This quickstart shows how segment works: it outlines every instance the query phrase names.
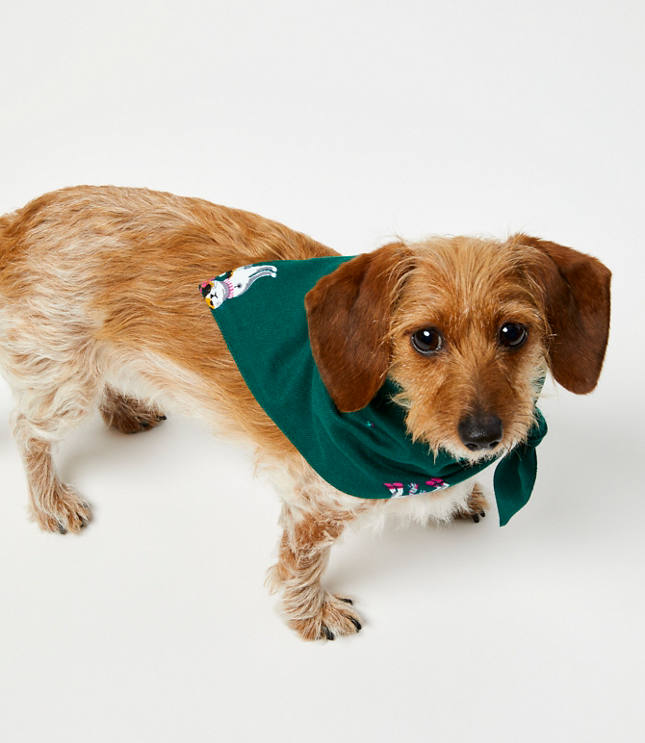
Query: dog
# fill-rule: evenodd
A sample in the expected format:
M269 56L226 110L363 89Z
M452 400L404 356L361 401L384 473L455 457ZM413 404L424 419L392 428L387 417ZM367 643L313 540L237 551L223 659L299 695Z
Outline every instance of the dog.
M320 583L332 546L348 526L396 512L424 522L483 516L488 502L471 477L450 488L440 478L411 483L387 482L392 498L369 500L338 491L319 475L253 397L197 288L213 306L241 301L229 285L226 295L203 290L210 275L259 280L244 296L276 278L273 269L234 271L254 264L338 256L336 252L305 235L257 215L195 199L144 189L82 186L51 192L0 218L0 366L16 400L11 426L25 466L32 516L43 531L76 533L91 520L90 506L57 475L51 453L64 434L98 407L107 425L127 433L153 428L173 412L202 418L222 432L249 441L282 495L281 536L277 561L268 573L269 588L280 593L286 622L305 640L329 639L358 632L363 625L350 598L330 593ZM305 298L309 337L319 374L338 411L359 411L367 405L388 378L398 385L394 403L403 409L410 439L473 465L512 450L525 441L534 422L536 398L547 369L565 389L584 395L596 386L603 362L609 329L610 271L597 259L556 243L517 233L502 241L467 237L435 238L416 243L397 241L344 262L314 285Z

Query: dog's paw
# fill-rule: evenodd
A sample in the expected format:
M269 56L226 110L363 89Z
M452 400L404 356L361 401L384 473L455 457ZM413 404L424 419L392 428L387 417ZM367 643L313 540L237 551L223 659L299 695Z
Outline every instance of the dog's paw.
M32 507L33 518L42 530L63 534L69 532L78 534L90 521L92 516L89 504L80 499L73 489L68 486L60 484L53 498L48 498L48 511L41 508Z
M359 616L353 607L353 602L348 598L326 594L324 600L318 613L314 616L303 619L289 619L289 626L297 632L303 640L335 640L338 636L356 634L363 628Z
M108 426L126 434L130 434L152 429L167 418L160 410L153 406L146 405L133 398L110 391L103 401L100 408L103 419Z
M131 434L149 430L157 426L166 419L166 416L155 410L140 409L135 415L114 414L109 426L125 434Z
M457 513L457 518L473 520L471 521L478 523L480 519L486 516L486 509L489 508L489 504L479 485L475 483L467 500L466 507Z

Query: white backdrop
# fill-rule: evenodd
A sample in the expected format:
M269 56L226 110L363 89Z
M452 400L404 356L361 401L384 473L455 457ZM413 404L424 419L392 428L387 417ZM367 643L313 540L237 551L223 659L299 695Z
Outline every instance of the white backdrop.
M634 741L643 739L643 521L643 332L644 4L638 1L381 2L214 1L86 3L63 1L4 4L0 48L0 212L8 211L49 189L83 183L148 186L255 211L310 234L346 254L373 249L396 234L415 239L432 233L505 235L519 229L595 254L614 270L612 334L605 369L597 390L585 399L548 385L542 406L552 430L539 451L541 467L532 503L501 530L492 514L484 523L348 536L333 557L327 582L354 597L366 623L360 636L325 644L303 644L282 625L262 584L278 536L276 496L252 476L249 455L209 436L193 422L171 419L151 433L126 438L104 429L98 417L69 439L58 455L60 470L94 504L95 522L79 537L41 534L25 517L25 478L7 425L0 425L0 522L0 737L8 742L216 741ZM8 419L11 395L1 383L0 420Z

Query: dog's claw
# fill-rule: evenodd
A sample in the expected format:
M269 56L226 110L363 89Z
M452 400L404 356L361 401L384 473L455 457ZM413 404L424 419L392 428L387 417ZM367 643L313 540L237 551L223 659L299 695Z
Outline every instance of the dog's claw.
M473 522L478 523L480 520L480 518L478 514L473 514L472 517Z
M60 534L65 534L67 533L67 529L62 525L64 524L59 523L58 526L58 530Z
M362 627L361 623L353 617L349 617L350 620L355 627L357 633L361 631Z
M327 626L323 624L322 627L322 631L327 640L331 641L335 640L335 636Z
M481 511L479 515L483 518L487 515L486 514L484 511Z
M349 598L343 597L339 597L341 601L342 601L351 605L353 605L353 600Z

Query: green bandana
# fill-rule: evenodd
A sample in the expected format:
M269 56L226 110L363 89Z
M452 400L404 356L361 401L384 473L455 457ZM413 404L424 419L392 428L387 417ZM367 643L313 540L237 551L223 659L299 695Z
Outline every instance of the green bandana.
M413 442L405 427L405 410L390 398L399 388L388 379L370 403L358 412L340 413L324 386L313 357L309 339L304 296L320 279L352 256L327 256L303 260L281 260L237 268L200 285L200 291L209 305L232 355L247 385L259 404L320 476L340 492L367 499L389 499L430 492L451 486L473 476L492 463L492 459L474 464L455 458L443 451L434 454L425 443ZM498 462L494 475L494 487L501 526L528 502L536 478L537 461L535 449L546 433L546 422L536 407L536 421L525 443L518 445Z

